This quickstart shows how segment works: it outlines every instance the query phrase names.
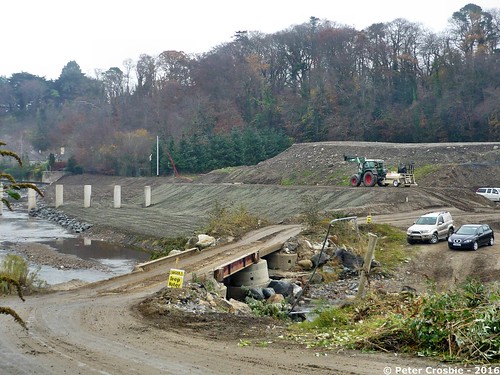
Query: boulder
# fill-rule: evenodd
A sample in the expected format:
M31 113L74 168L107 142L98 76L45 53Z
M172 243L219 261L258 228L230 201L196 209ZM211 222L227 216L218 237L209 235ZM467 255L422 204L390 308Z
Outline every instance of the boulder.
M200 249L202 249L215 245L216 241L217 240L213 237L205 234L199 234L198 236L198 240L195 244L195 247L197 247Z
M258 287L250 287L246 292L246 296L248 296L256 300L264 300L265 298L265 296L263 292L263 289Z
M230 299L229 302L231 306L229 309L230 312L236 315L251 315L253 314L251 309L249 305L243 302L234 299Z
M273 289L276 293L277 294L281 294L285 297L290 297L293 293L293 285L290 281L282 280L271 280L271 281L268 286L269 287Z
M282 294L274 294L267 299L267 303L272 304L280 304L286 300Z
M275 290L272 288L266 287L268 288L262 288L262 290L263 294L266 299L276 294Z
M323 252L318 252L311 257L311 261L314 265L315 266L320 266L326 263L330 258L331 257L327 254Z
M313 264L311 260L307 259L305 259L297 262L297 266L298 264L302 269L307 270L309 270L313 268Z

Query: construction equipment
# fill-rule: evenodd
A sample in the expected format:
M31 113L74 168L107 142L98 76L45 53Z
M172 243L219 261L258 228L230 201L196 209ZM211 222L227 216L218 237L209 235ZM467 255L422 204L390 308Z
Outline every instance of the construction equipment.
M378 159L368 159L364 157L344 155L344 160L350 162L355 162L358 166L358 172L350 177L350 185L357 188L362 182L364 186L371 187L375 186L375 184L382 186L392 185L396 187L401 186L407 186L416 185L414 174L414 164L412 163L407 166L406 164L400 164L397 172L389 172L385 165L384 160Z
M398 167L397 172L389 172L386 174L385 181L386 185L392 184L394 187L403 186L407 187L412 186L418 186L415 180L414 169L414 163L407 164L401 163Z

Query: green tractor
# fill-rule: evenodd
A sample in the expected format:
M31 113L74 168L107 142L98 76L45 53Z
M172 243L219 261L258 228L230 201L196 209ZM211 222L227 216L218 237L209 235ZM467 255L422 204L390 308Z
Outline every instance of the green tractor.
M350 185L354 187L358 187L362 182L364 186L373 187L376 183L380 186L387 186L386 177L388 171L385 167L384 160L374 159L366 159L365 157L351 156L344 155L344 160L350 162L356 162L358 166L358 172L350 177Z

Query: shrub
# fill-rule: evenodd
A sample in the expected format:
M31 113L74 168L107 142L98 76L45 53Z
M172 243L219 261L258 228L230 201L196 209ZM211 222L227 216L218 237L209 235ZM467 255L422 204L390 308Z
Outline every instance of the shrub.
M260 219L256 216L251 214L244 205L234 206L232 203L226 204L216 201L213 206L212 210L208 213L209 219L207 226L205 230L208 234L220 236L232 236L237 238L249 231L258 228L266 223L266 221Z
M469 279L455 290L441 293L437 293L432 286L427 294L418 296L403 293L398 295L393 294L381 295L370 294L364 299L345 306L331 308L320 312L313 321L302 323L294 328L305 333L306 339L301 339L310 346L332 348L344 347L348 348L406 352L415 355L436 357L450 361L484 363L497 362L500 358L500 289L496 286L487 288L477 280Z
M27 262L21 257L17 255L9 254L0 263L0 275L11 280L14 280L21 285L26 294L36 289L42 288L46 286L46 282L42 280L38 277L38 271L30 271ZM17 286L3 280L0 284L0 292L3 294L11 294Z

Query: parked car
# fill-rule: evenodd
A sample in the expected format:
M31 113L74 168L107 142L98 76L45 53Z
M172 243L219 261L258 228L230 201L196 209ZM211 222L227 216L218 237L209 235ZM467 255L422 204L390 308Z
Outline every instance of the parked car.
M483 188L478 188L475 193L483 196L486 197L486 198L496 202L500 202L500 188L489 188L481 187Z
M492 246L494 243L494 230L487 224L464 224L448 238L448 247L451 249L468 249L477 250L481 246L487 245Z
M417 242L428 242L432 244L436 243L440 240L448 238L454 230L454 222L450 213L446 211L441 212L433 212L423 215L416 220L414 224L407 229L407 241L409 244L413 244Z

